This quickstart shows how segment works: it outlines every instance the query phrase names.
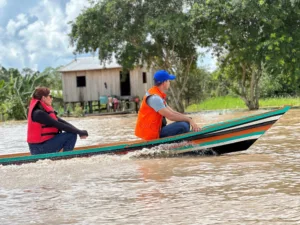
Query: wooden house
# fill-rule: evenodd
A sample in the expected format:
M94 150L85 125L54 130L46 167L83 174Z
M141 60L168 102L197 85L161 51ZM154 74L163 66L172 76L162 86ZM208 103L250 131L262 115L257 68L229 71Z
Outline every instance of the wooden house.
M59 70L62 74L63 88L63 97L64 103L88 102L99 101L100 97L107 96L117 96L121 99L129 99L134 96L143 97L145 93L153 84L153 71L148 71L146 67L142 68L138 67L126 73L122 72L122 67L114 61L110 63L101 64L99 59L96 57L84 57L75 59L71 62Z

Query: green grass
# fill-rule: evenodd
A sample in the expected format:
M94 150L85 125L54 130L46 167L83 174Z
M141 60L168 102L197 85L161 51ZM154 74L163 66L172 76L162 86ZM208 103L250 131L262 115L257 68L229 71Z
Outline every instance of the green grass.
M300 97L296 98L289 97L280 97L276 98L272 98L264 99L260 100L260 107L271 107L278 106L280 107L285 105L296 106L300 106Z
M189 106L186 108L186 112L193 112L203 110L208 110L229 109L247 109L246 105L245 104L240 98L236 97L229 96L225 96L223 97L219 97L208 99L198 104L193 104ZM260 108L269 107L281 107L285 105L298 106L300 106L300 98L284 97L275 97L277 98L260 99L259 102Z

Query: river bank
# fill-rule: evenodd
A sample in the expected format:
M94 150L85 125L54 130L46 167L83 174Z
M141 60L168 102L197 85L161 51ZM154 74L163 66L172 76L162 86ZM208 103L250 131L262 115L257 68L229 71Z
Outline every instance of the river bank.
M65 115L60 117L66 120L72 120L70 121L77 120L83 118L91 118L95 117L108 118L117 117L115 118L122 117L136 117L138 113L132 112L117 112L113 113L102 113L84 114L86 115L79 117L71 116L67 116ZM189 110L186 111L185 114L214 114L221 115L242 112L251 112L249 109L245 108L223 108L219 109L202 109L197 111ZM13 120L1 121L0 119L0 125L3 124L12 124L27 123L27 120ZM280 106L277 106L261 107L257 110L252 111L252 112L259 111L269 111L277 109L283 107L284 105ZM291 109L300 109L300 105L298 106L291 106ZM290 104L285 104L288 105Z
M222 97L210 98L200 103L190 105L185 109L185 113L189 114L192 113L209 113L213 112L220 113L229 113L243 111L249 111L245 104L241 99L237 97L227 96ZM282 98L275 98L261 99L259 102L260 107L259 110L270 110L277 109L286 105L292 106L292 109L300 109L300 98L293 97L284 97ZM130 111L120 111L118 112L106 112L100 113L86 114L82 117L105 116L121 116L125 115L136 114L136 112ZM4 117L0 112L0 123L6 121ZM66 114L60 117L67 118L71 118L74 116L67 116ZM77 118L83 118L81 117L74 117ZM15 120L9 120L10 122Z
M237 97L227 96L223 96L221 97L211 98L204 101L200 103L196 104L189 105L186 109L186 112L195 112L205 110L213 111L214 110L248 110L247 106L245 104L241 99ZM270 110L282 107L286 105L292 106L292 108L300 108L300 97L277 97L273 98L261 99L259 101L259 109L263 109Z

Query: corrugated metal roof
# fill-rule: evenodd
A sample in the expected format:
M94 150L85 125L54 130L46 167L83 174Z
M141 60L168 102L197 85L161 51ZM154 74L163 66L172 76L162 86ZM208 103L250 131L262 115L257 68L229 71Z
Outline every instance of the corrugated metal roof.
M123 66L119 65L114 59L112 62L108 62L104 64L99 62L101 61L96 57L82 57L74 60L70 63L63 67L58 71L62 72L77 71L93 70L106 69L116 68L120 68Z

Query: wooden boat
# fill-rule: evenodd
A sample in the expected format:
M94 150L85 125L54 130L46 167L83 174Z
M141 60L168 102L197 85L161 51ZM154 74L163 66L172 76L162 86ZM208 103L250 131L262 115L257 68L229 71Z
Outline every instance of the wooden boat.
M203 127L201 131L197 132L191 132L180 135L148 141L134 141L128 142L89 146L74 149L74 151L35 155L30 155L30 153L21 153L0 155L0 165L19 164L34 162L45 159L57 160L60 159L66 159L78 157L86 157L101 154L125 154L132 151L136 151L145 148L151 148L155 146L167 144L167 150L174 154L191 153L198 153L206 155L221 155L223 154L246 150L260 137L285 113L290 109L290 105L286 107L276 110L256 115L249 116L210 125Z

